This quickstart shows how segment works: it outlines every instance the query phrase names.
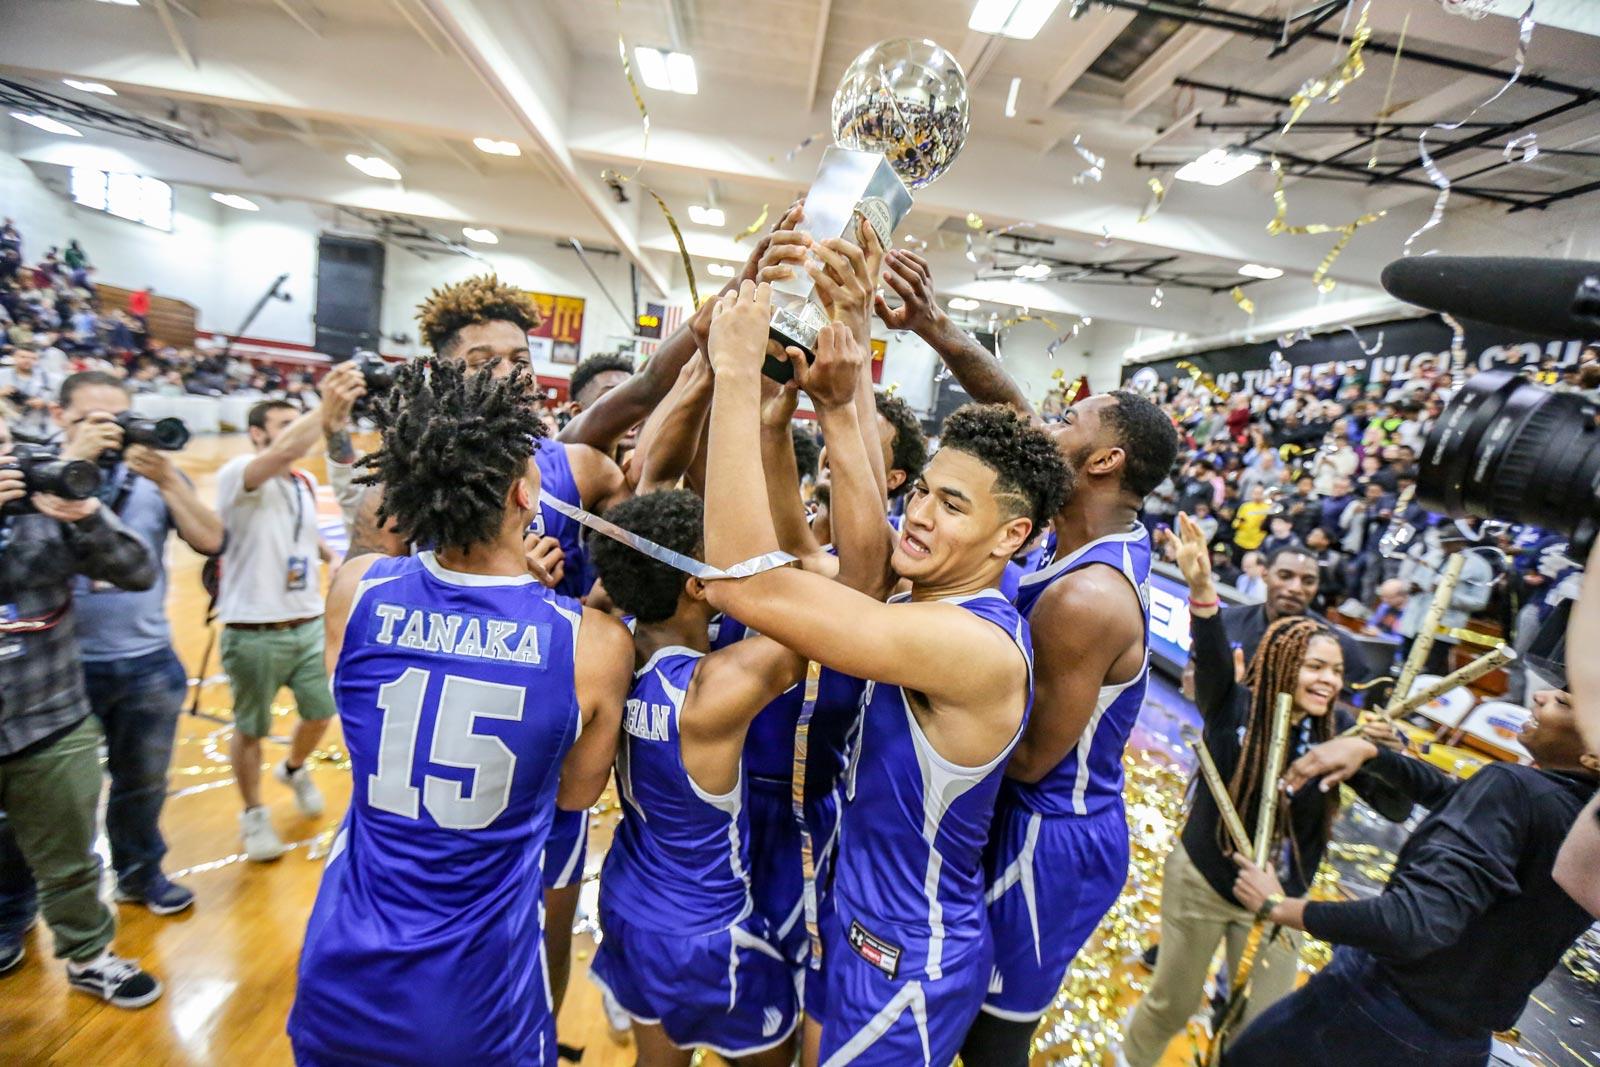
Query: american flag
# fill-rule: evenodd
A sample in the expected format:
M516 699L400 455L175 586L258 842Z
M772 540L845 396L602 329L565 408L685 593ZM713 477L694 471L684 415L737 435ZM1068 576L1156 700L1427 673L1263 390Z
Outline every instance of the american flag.
M688 308L682 305L669 305L663 310L660 336L661 340L643 340L638 343L638 352L642 360L646 359L654 354L664 340L668 338L681 327L688 317Z

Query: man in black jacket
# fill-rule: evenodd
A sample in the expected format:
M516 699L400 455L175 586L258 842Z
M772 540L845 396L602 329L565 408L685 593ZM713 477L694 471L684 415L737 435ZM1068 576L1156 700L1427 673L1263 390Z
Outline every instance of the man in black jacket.
M1302 1067L1375 1067L1426 1060L1431 1067L1480 1067L1488 1062L1493 1032L1514 1026L1533 990L1592 919L1555 881L1552 871L1563 840L1600 783L1600 755L1584 745L1568 694L1548 689L1533 695L1533 715L1519 738L1538 765L1491 764L1463 783L1418 760L1386 760L1370 769L1432 811L1403 846L1386 890L1375 898L1343 903L1285 899L1276 876L1237 856L1240 873L1233 892L1242 905L1270 923L1310 933L1337 946L1332 962L1300 990L1263 1013L1227 1050L1224 1067L1262 1067L1284 1063L1284 1049L1293 1047ZM1326 790L1378 753L1375 746L1359 737L1328 742L1296 761L1285 778L1290 790L1320 776Z

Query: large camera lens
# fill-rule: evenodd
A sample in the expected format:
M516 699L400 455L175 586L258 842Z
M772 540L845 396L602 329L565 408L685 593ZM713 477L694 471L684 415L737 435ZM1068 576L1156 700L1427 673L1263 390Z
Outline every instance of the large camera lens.
M182 420L174 417L155 419L142 418L127 412L116 419L124 432L124 445L138 444L166 451L178 451L185 447L191 435Z
M1600 510L1600 407L1580 394L1551 391L1503 370L1475 375L1454 396L1430 432L1419 464L1418 495L1424 507L1456 517L1474 516L1535 525L1571 535L1580 551L1594 542Z
M13 455L17 467L23 471L26 492L51 494L69 500L82 500L94 496L101 486L101 472L95 464L79 460L64 460L51 450L37 446L18 445Z

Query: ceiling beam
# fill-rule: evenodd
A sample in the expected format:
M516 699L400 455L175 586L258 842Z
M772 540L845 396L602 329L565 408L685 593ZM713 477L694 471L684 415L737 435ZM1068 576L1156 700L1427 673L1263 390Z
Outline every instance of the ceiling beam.
M1203 29L1192 25L1183 27L1142 64L1128 81L1123 97L1124 116L1130 117L1145 109L1170 87L1176 78L1193 70L1223 48L1234 37L1229 31L1218 29ZM1253 15L1270 6L1271 0L1235 0L1222 6L1224 10Z
M1048 111L1064 96L1136 15L1132 11L1097 9L1087 13L1077 21L1073 45L1065 55L1047 83L1041 102L1041 111Z
M411 0L391 0L392 5L435 54L442 57L446 55L445 50L433 33L429 33L422 20L412 6Z
M486 173L486 168L481 157L481 153L468 152L463 144L451 138L443 137L438 139L453 158L469 171L479 177L483 177Z
M319 15L308 14L300 10L292 0L275 0L276 5L290 18L313 36L319 38L323 38L322 26L323 18Z
M804 100L804 109L808 114L815 105L826 41L828 25L831 12L832 0L820 0L812 50L809 64L807 88Z
M156 12L175 50L183 61L192 69L198 70L198 63L189 46L179 31L168 0L153 0Z
M644 250L636 235L591 176L580 174L558 117L534 83L546 73L539 65L520 64L507 49L507 38L497 33L488 6L474 0L420 0L424 8L481 81L526 131L563 184L585 205L616 245L637 266L647 282L663 295L673 291L667 274Z

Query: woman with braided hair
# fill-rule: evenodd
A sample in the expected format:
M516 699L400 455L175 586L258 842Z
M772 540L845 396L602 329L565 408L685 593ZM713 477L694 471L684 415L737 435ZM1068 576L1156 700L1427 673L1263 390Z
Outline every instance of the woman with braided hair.
M1178 534L1165 532L1190 591L1196 702L1204 721L1203 739L1253 840L1261 790L1272 789L1279 797L1271 857L1288 891L1304 894L1321 862L1339 806L1338 788L1282 792L1267 767L1273 710L1279 693L1288 693L1293 700L1288 761L1332 738L1352 720L1334 707L1343 682L1343 654L1333 631L1323 622L1307 616L1283 617L1269 626L1247 668L1241 651L1231 648L1218 615L1219 603L1204 533L1187 514L1178 515ZM1256 916L1237 904L1232 893L1237 869L1231 857L1234 851L1210 790L1202 782L1195 787L1191 809L1179 842L1168 857L1163 878L1160 950L1151 986L1131 1017L1118 1064L1152 1067L1197 1007L1218 943L1226 942L1229 973L1235 973ZM1300 943L1299 935L1286 930L1269 943L1263 939L1254 965L1250 997L1236 1033L1256 1015L1293 989ZM1348 782L1382 813L1398 822L1411 807L1363 770Z

